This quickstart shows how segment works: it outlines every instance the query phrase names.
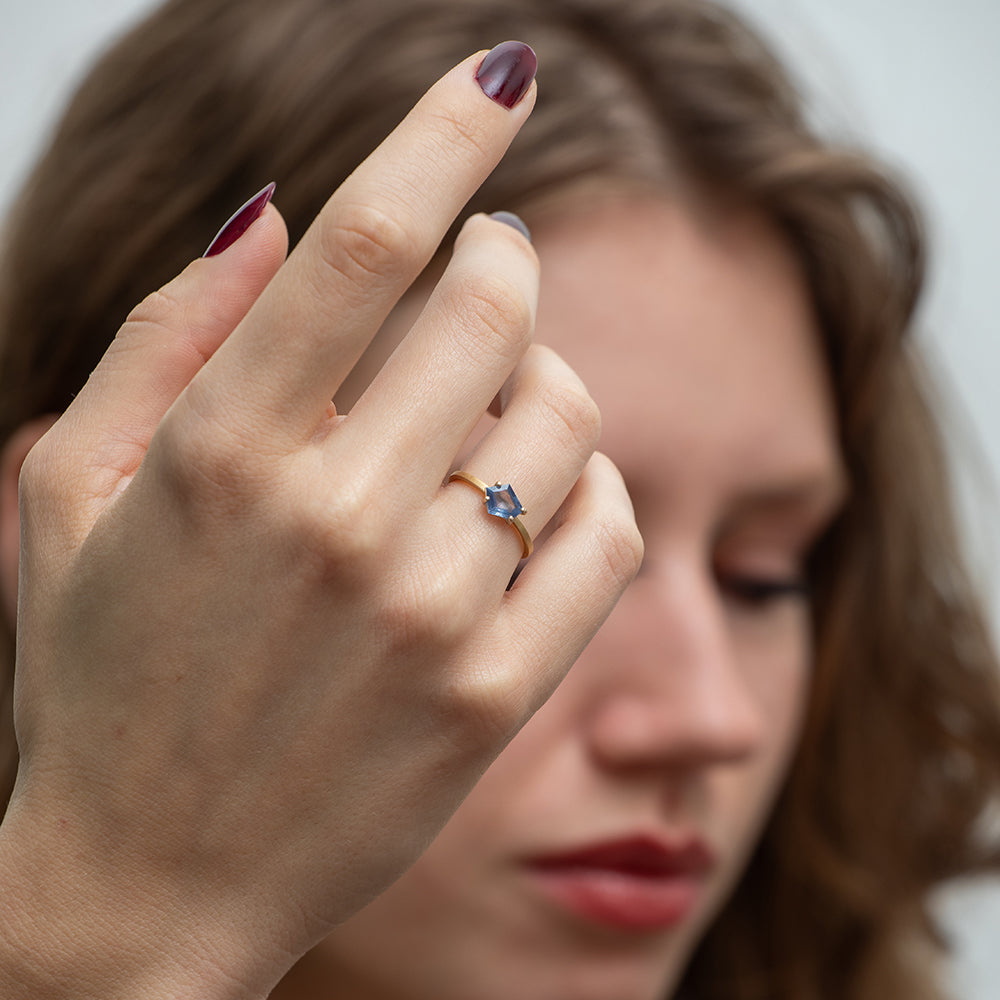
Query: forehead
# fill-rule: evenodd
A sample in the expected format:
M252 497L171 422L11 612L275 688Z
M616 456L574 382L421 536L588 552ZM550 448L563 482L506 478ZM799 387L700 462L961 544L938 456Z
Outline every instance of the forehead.
M605 429L601 445L621 466L676 457L705 466L714 463L734 476L777 477L838 476L839 462L831 394L808 293L793 253L765 221L749 213L703 217L666 200L648 198L607 204L590 213L555 219L536 228L535 241L542 263L542 288L536 339L555 348L578 370L603 411Z

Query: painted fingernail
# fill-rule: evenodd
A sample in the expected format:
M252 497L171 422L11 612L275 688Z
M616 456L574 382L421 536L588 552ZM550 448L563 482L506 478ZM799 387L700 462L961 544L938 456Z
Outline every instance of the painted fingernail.
M210 257L220 254L238 240L260 216L271 199L276 187L275 182L271 182L239 208L223 226L211 242L203 257Z
M529 228L520 217L513 213L505 211L496 211L489 216L494 220L503 223L517 230L530 242L532 238Z
M476 75L477 80L485 94L497 103L509 109L517 105L529 88L537 70L537 59L533 50L527 44L517 41L506 41L493 48L485 57Z

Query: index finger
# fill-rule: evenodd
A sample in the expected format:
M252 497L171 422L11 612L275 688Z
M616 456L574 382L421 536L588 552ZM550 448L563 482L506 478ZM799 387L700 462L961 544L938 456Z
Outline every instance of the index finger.
M424 96L405 119L335 192L292 254L241 323L198 378L198 391L210 388L210 401L221 402L218 418L245 421L247 405L274 427L300 440L311 438L328 408L332 396L396 302L430 260L455 217L499 161L535 103L535 54L523 43L509 42L470 57L441 78Z

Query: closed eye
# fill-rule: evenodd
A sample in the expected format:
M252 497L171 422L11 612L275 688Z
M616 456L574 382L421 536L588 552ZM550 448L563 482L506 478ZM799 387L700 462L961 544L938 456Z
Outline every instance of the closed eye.
M749 607L764 607L783 600L808 600L810 596L810 588L808 582L801 578L770 578L719 573L718 580L720 588L727 597Z

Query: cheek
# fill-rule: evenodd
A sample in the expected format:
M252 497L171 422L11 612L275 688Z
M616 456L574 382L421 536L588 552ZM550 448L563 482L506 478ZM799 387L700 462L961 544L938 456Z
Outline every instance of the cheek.
M797 744L806 705L813 663L813 644L808 609L801 602L789 602L764 619L737 627L736 640L741 650L744 674L765 726L766 734L760 757L769 772L770 783L776 785L784 774Z
M808 615L800 608L791 608L778 615L758 616L731 625L730 635L739 653L741 674L761 719L764 735L753 757L741 767L726 769L717 776L716 792L727 816L725 841L729 845L730 853L716 901L720 906L739 876L768 819L797 747L808 694L812 663L812 642Z

